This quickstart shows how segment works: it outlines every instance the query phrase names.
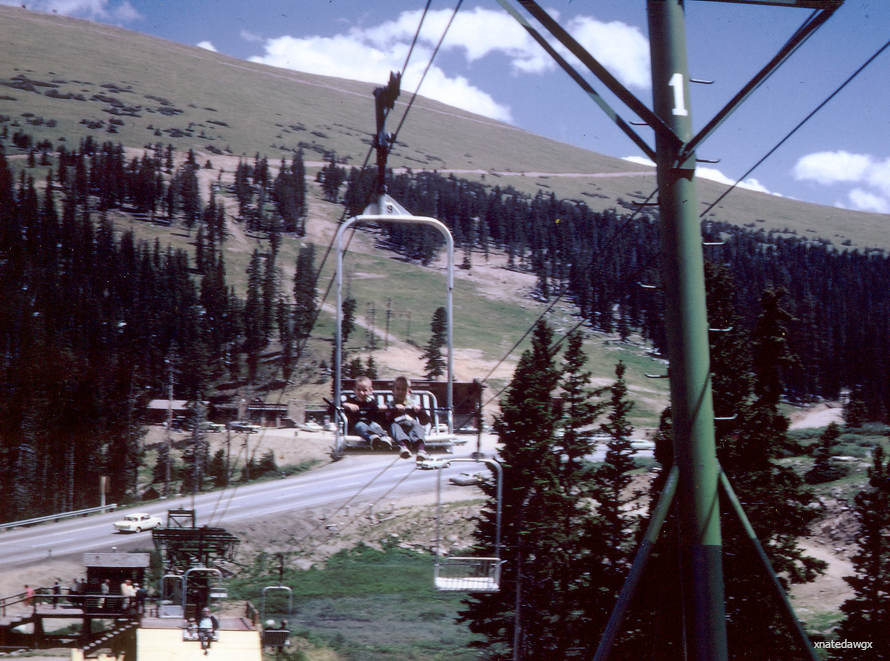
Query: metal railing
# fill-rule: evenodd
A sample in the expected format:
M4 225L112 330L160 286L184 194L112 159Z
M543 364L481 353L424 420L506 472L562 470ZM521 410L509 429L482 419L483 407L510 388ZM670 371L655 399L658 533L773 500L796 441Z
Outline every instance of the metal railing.
M23 520L4 523L0 523L0 531L52 521L80 516L84 516L95 513L104 513L118 508L116 503L107 505L73 511L57 513Z

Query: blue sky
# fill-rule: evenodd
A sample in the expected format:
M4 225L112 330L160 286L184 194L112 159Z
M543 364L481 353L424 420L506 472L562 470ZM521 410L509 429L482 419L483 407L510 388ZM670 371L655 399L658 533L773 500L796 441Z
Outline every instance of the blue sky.
M391 70L400 70L426 1L422 0L265 0L261 4L232 0L34 0L28 7L107 23L271 65L383 84ZM612 156L636 158L642 154L494 0L466 0L419 92L424 95L520 126L524 129ZM808 201L873 212L890 213L890 52L889 48L746 180L749 187ZM720 158L719 164L699 168L699 175L734 182L890 38L890 2L886 0L846 0L844 6L697 151L701 158ZM711 85L693 85L690 102L693 124L700 128L771 57L811 12L801 9L693 0L687 1L687 34L691 76L716 81ZM541 4L641 100L651 106L645 0L551 0ZM413 91L457 0L433 0L420 40L403 78L403 91ZM619 102L609 99L625 119L636 119ZM591 76L587 80L602 94L606 88ZM648 130L640 130L652 145Z

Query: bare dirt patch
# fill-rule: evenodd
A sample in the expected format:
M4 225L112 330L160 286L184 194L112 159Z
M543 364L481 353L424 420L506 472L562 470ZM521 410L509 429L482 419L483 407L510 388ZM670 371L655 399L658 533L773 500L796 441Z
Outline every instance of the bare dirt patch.
M793 410L789 415L791 429L797 429L818 428L827 427L831 422L843 425L843 406L838 402L821 402L814 405Z

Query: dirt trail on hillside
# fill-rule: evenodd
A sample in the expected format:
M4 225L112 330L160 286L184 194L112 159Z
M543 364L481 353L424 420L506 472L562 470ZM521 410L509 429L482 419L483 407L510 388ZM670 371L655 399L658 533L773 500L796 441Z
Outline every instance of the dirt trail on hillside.
M789 415L790 421L790 429L824 428L833 422L843 425L843 406L838 402L823 402L815 405L802 408L794 411Z

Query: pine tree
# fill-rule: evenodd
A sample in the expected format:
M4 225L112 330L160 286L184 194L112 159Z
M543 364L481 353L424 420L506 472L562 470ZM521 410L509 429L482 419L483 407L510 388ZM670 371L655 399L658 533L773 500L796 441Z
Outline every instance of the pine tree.
M293 288L294 302L293 314L294 324L294 334L297 341L301 342L308 338L313 326L317 312L316 276L314 264L314 244L308 243L300 247L297 259Z
M263 346L262 319L262 303L261 290L262 276L261 259L259 252L255 250L247 270L248 279L247 294L244 311L244 324L245 332L244 349L247 355L248 373L248 378L251 383L255 381L259 364L259 353Z
M212 479L214 487L226 487L228 484L228 475L225 450L220 447L214 454L208 466L207 474Z
M337 203L339 196L339 190L345 178L345 170L337 165L332 156L327 165L319 171L319 179L321 183L324 196L327 201Z
M620 360L615 367L616 381L611 385L596 392L599 396L609 394L607 421L600 424L600 432L609 438L603 463L595 471L593 481L594 495L598 503L597 511L602 520L601 533L605 539L611 540L605 551L605 568L602 586L617 595L629 567L631 549L627 545L632 539L632 528L636 519L626 513L628 504L635 498L626 492L631 482L630 472L635 469L631 440L632 428L627 418L634 404L627 399L627 387L624 377L626 367Z
M496 419L494 428L499 438L499 455L503 468L501 535L501 557L507 561L502 567L500 589L497 593L472 596L465 601L467 608L460 613L461 620L468 622L471 631L486 637L474 645L485 648L493 658L508 658L513 647L514 633L518 639L520 658L542 658L533 654L535 639L530 632L536 630L536 624L549 619L549 599L553 594L546 594L547 603L538 603L541 593L536 587L539 564L551 566L547 558L534 555L541 540L539 529L534 536L529 526L546 515L542 510L542 493L546 490L541 478L557 468L558 460L552 456L552 443L559 416L551 398L559 379L550 346L553 332L542 320L535 326L531 348L522 355L501 405L501 416ZM495 484L484 484L483 489L489 499L480 515L475 535L480 552L490 553L495 536Z
M442 354L442 348L446 342L446 325L447 321L445 307L440 307L435 310L430 325L431 335L422 356L425 362L425 375L427 379L433 380L443 375L446 367L445 360Z
M783 387L783 371L796 363L788 345L788 327L792 318L781 306L782 291L766 290L761 299L761 309L752 338L752 391L749 400L741 405L732 435L723 440L718 451L718 457L750 520L755 522L758 538L783 584L813 581L826 564L804 554L797 540L809 533L809 526L817 514L812 507L813 496L793 469L778 461L792 445L787 435L788 421L779 408ZM729 647L735 659L768 659L775 649L791 649L795 644L777 608L764 609L762 604L774 599L765 571L739 523L726 502L721 501L724 547L736 551L724 557L725 588L727 599L727 631Z
M279 299L277 309L277 323L279 331L279 341L281 345L281 360L282 378L286 381L290 379L294 354L294 340L289 317L288 307L286 303L283 299Z
M855 498L855 512L858 523L858 549L853 557L854 575L844 578L855 594L840 606L846 617L839 627L838 635L841 639L872 642L874 648L860 658L890 659L890 630L887 625L890 620L890 541L887 537L887 532L890 527L890 463L886 460L883 447L878 444L873 450L872 465L868 470L868 484Z
M803 475L807 484L817 484L837 480L846 475L846 470L840 466L834 464L830 461L833 447L840 436L840 428L833 422L828 425L820 436L816 449L813 467Z

